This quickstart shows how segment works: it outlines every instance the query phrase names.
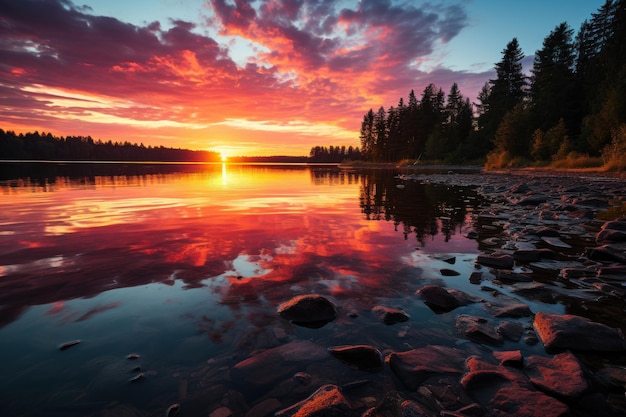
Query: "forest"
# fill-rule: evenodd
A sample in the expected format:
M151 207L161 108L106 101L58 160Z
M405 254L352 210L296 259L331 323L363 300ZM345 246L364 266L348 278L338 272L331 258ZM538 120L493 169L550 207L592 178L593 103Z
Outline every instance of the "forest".
M430 83L418 98L412 90L405 101L402 97L396 106L369 110L364 116L360 130L361 156L365 161L384 162L483 163L489 168L521 166L544 166L578 168L603 166L607 169L626 169L626 0L608 0L583 23L577 33L565 22L558 25L545 37L541 49L535 52L533 64L529 75L524 74L521 61L525 56L516 38L508 42L502 53L502 60L495 64L496 78L485 83L475 103L463 96L455 82L447 92Z
M77 136L57 137L50 134L36 132L16 135L14 131L5 131L0 128L0 159L11 160L55 160L78 161L146 161L175 162L212 162L221 160L219 153L208 151L198 151L174 148L145 146L141 144L133 144L129 142L118 142L95 140L90 137Z

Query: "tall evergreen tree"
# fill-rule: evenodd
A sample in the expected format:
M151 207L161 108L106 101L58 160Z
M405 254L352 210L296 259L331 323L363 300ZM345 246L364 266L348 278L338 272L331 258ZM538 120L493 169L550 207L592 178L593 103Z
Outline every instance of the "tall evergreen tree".
M483 110L481 126L482 134L491 140L495 135L496 131L505 114L523 101L527 93L527 80L525 75L523 74L521 61L525 57L519 45L517 38L513 38L502 52L502 60L495 64L497 78L489 81L489 95L487 100L488 106Z
M575 46L573 42L573 30L565 23L561 23L544 39L542 49L536 51L532 72L530 92L531 106L535 121L535 127L545 131L554 126L562 119L570 132L577 130L580 125L580 104L574 71L575 61Z
M361 126L360 134L361 148L361 153L365 160L373 160L374 156L375 139L374 126L374 114L373 109L370 109L364 116Z

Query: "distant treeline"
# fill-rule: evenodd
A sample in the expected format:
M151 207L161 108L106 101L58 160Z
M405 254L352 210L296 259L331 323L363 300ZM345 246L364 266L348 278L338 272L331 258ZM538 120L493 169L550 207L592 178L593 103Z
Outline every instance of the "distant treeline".
M324 147L326 146L316 146L311 149L309 157L309 162L314 163L338 163L349 160L361 160L361 153L358 147L334 146Z
M456 83L452 85L448 93L432 84L425 88L419 100L412 90L406 103L401 97L397 106L369 110L364 116L360 132L362 159L376 162L425 159L447 163L486 161L488 166L501 167L520 165L574 165L585 161L625 168L626 161L626 0L608 0L580 28L577 34L565 23L560 24L545 38L541 49L536 51L530 77L523 74L521 61L525 57L515 37L502 52L502 60L495 64L496 78L487 82L477 98L478 103L472 103L462 95Z
M57 137L50 134L36 132L16 135L14 131L5 131L0 128L0 159L9 160L47 160L90 161L94 160L107 161L150 161L173 162L205 162L220 161L220 156L217 152L205 151L198 151L182 149L139 145L128 142L118 142L94 140L89 136L75 136Z

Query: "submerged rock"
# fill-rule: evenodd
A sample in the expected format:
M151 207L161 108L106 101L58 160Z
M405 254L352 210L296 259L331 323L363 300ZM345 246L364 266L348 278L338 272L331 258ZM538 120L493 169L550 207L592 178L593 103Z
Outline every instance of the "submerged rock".
M277 314L284 319L289 320L298 325L302 325L306 327L320 327L336 318L337 313L334 305L326 298L317 294L309 294L295 297L280 305L277 310Z
M316 360L320 361L326 358L331 358L328 352L324 347L307 340L298 340L262 352L238 363L231 369L231 373L237 383L238 382L260 386L267 385L271 385L287 378L298 370L298 366L303 363Z
M390 354L387 359L391 369L394 373L407 388L414 391L423 381L431 377L440 374L451 375L459 375L463 373L466 356L465 352L458 349L443 346L433 345L404 352L395 352Z
M503 342L503 338L496 330L493 324L490 320L481 317L466 315L460 315L456 321L456 328L460 335L476 342L494 345L501 345Z
M626 343L620 330L590 320L586 318L574 315L562 315L540 312L535 315L534 322L534 326L546 350L561 349L567 349L585 351L622 351L626 350Z

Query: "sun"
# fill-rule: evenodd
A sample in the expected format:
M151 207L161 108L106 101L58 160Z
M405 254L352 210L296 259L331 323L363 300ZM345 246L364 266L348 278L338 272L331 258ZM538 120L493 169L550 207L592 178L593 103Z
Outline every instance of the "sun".
M226 154L223 152L221 152L221 160L222 162L226 162L228 158Z

